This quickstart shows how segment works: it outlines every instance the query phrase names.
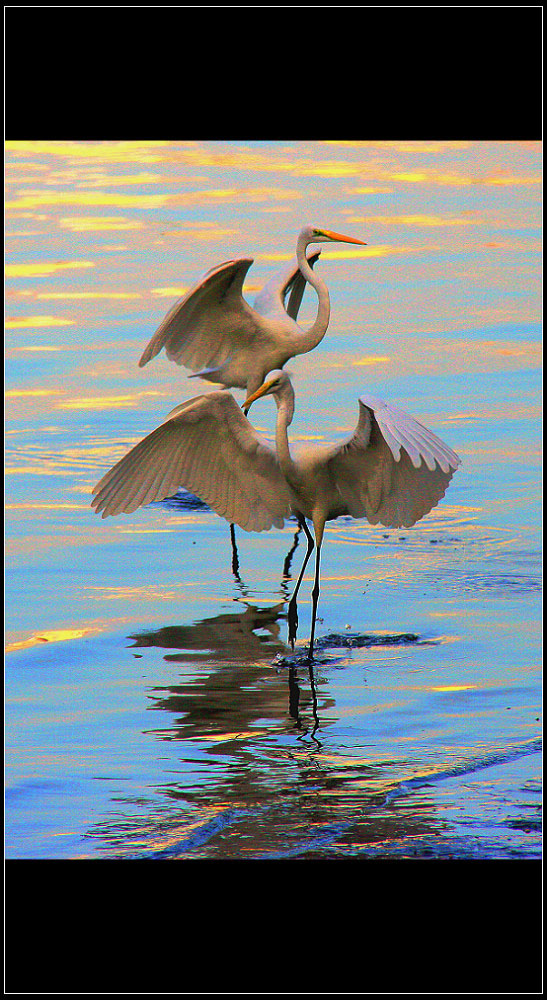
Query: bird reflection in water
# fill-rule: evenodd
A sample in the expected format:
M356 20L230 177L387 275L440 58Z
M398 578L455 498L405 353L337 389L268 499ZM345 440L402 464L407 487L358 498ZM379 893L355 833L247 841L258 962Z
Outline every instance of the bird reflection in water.
M248 732L261 720L283 721L287 712L287 688L278 682L286 670L288 685L288 711L302 737L309 735L319 745L315 735L319 727L317 688L312 664L306 661L309 688L303 687L298 674L299 662L290 658L285 662L287 648L280 638L280 619L284 618L284 601L269 607L261 607L245 602L244 608L232 613L222 614L187 625L166 626L157 630L132 634L133 648L154 647L174 651L164 654L165 661L189 667L189 677L181 676L181 685L153 688L154 709L171 711L179 717L175 726L169 728L169 738L182 739Z
M287 648L279 639L280 628L277 621L284 616L282 603L269 608L261 608L247 604L244 612L217 616L188 626L170 626L156 631L132 636L136 646L154 646L175 648L191 651L199 657L201 652L219 661L232 661L252 663L266 656L283 658ZM300 712L301 691L298 676L297 657L287 659L289 699L289 714L295 720L297 728L305 735L309 732L315 743L315 734L319 726L316 685L312 662L307 661L313 723L310 731ZM188 491L179 491L178 495L150 505L175 510L209 510L209 506ZM292 544L284 559L282 580L280 586L285 602L289 602L292 558L298 546L302 525L298 521ZM243 597L248 596L248 590L240 574L240 563L234 526L230 525L232 572L237 585ZM192 653L168 655L164 659L188 662L192 659ZM270 635L265 637L256 635L256 630L267 629ZM243 684L239 671L235 686Z

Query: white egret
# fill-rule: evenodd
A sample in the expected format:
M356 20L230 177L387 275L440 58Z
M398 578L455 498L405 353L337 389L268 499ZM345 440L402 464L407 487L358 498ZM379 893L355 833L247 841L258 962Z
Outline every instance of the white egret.
M285 371L275 371L245 402L245 406L270 393L277 403L276 446L275 452L249 422L231 394L221 390L198 396L174 408L163 423L133 448L95 485L92 505L103 517L131 512L148 503L169 497L182 486L198 496L220 515L250 532L280 527L294 513L306 533L308 548L289 606L289 638L294 649L297 622L296 597L315 542L306 522L311 520L315 535L316 555L309 656L312 660L319 587L321 546L326 522L343 514L391 527L412 526L440 502L460 461L452 449L405 412L372 395L359 397L359 419L354 433L340 444L308 447L291 456L287 430L294 416L295 399L291 380Z
M256 297L253 308L244 300L242 292L244 279L253 261L252 257L228 261L213 268L170 309L141 356L138 367L143 367L164 348L169 359L190 369L196 376L229 387L244 388L249 396L259 388L270 371L281 368L292 357L309 352L319 344L327 331L330 315L330 303L327 285L314 273L306 256L306 249L311 243L338 242L365 245L363 241L307 224L300 232L296 246L297 266L301 276L317 291L318 305L316 318L310 329L302 330L295 320L304 289L302 282L296 284L287 309L283 306L287 285L294 283L296 267L293 262L287 271L271 280Z

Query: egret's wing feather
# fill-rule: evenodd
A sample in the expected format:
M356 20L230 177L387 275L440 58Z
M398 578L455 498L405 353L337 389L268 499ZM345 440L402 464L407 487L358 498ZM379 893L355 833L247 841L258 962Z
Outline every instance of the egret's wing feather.
M297 261L293 259L283 270L272 277L255 297L253 304L254 309L262 315L267 316L288 314L292 319L296 320L305 290L306 280L301 273ZM307 259L312 268L319 257L321 250L316 250ZM287 306L285 305L286 297L290 294Z
M431 510L444 496L454 472L461 463L454 451L433 433L404 411L374 396L364 395L360 397L360 411L358 425L352 437L333 450L329 463L338 491L350 514L356 517L366 517L373 524L380 523L389 527L410 527Z
M289 492L274 452L253 428L231 395L223 391L214 391L209 394L196 397L175 408L164 422L127 453L95 486L92 506L104 517L121 513L129 513L146 504L172 496L182 487L199 497L230 522L250 531L265 531L274 525L281 527L290 513Z
M201 369L218 367L242 347L249 348L259 317L243 297L242 291L244 278L253 261L245 258L224 262L212 269L181 298L170 309L145 349L139 361L139 367L143 367L164 348L169 359L196 372Z

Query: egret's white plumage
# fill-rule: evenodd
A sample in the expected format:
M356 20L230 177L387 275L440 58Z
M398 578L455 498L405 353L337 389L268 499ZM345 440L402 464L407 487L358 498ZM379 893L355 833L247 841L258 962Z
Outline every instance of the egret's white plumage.
M292 512L303 526L308 540L308 550L289 607L290 639L294 640L297 591L314 544L305 519L312 521L317 549L310 648L312 654L319 584L319 562L325 522L346 514L390 527L411 527L442 499L460 459L446 444L407 413L374 396L364 395L359 398L359 419L353 435L337 445L306 447L291 455L287 431L294 414L294 391L288 374L276 370L245 402L246 408L263 395L273 394L277 405L276 451L258 434L229 392L214 391L177 406L160 426L126 454L96 485L92 504L103 517L130 512L150 502L167 498L182 486L206 501L219 515L249 531L260 531L282 525Z
M281 276L273 278L258 295L252 308L243 296L243 285L246 274L253 262L252 257L230 260L213 268L170 309L141 356L138 367L143 367L164 348L169 359L190 369L195 375L227 387L245 388L249 395L259 388L270 371L281 368L291 357L311 351L321 341L327 330L330 316L329 294L325 283L315 274L306 256L306 247L313 243L340 242L364 245L362 241L328 230L324 230L308 225L301 230L296 244L296 259ZM295 320L304 289L303 278L316 290L318 297L317 318L308 330L301 329ZM286 310L284 304L287 287L292 286L292 292Z
M254 429L230 393L218 390L188 400L174 408L161 425L130 450L95 486L92 506L105 517L133 511L146 504L173 496L181 486L201 498L220 515L248 531L263 531L275 526L282 527L290 512L290 497L275 453Z
M297 261L293 260L278 272L274 274L255 297L253 304L254 310L264 316L272 317L277 315L282 319L286 313L291 319L296 320L304 293L307 280L302 273ZM321 251L317 250L307 256L307 262L312 269L319 258Z

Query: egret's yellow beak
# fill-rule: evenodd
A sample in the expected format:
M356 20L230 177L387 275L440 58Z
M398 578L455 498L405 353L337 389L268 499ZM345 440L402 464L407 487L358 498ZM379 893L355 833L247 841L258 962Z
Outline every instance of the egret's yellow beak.
M244 408L247 408L255 401L268 393L275 382L277 380L274 378L266 382L256 391L248 397L245 401L243 405Z
M366 246L367 244L360 240L332 231L326 230L322 230L323 235L332 241L348 243L362 245Z

